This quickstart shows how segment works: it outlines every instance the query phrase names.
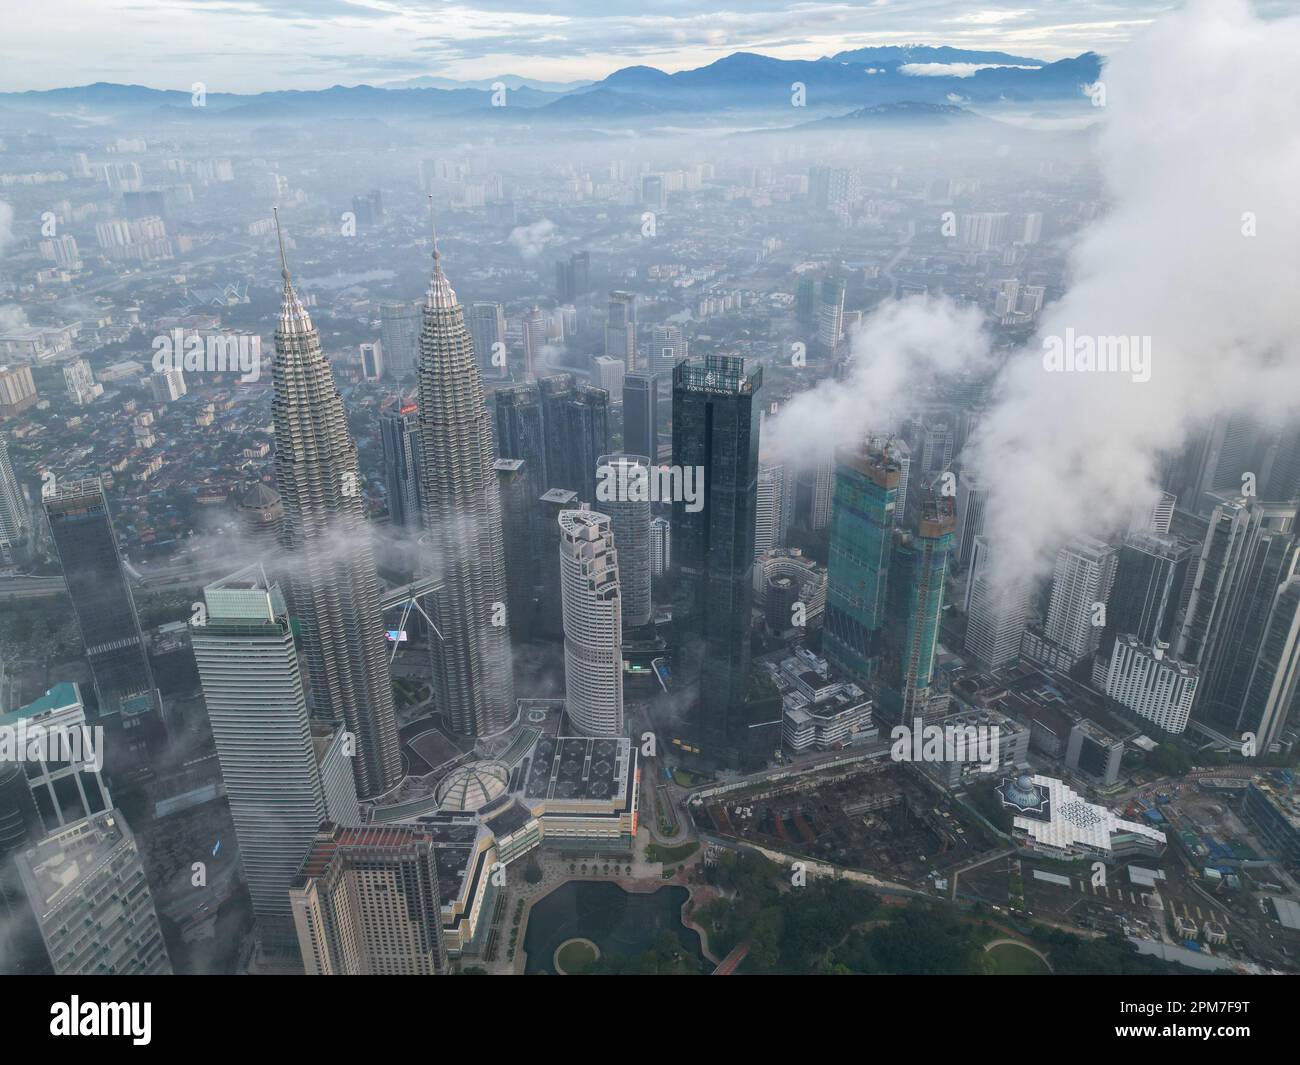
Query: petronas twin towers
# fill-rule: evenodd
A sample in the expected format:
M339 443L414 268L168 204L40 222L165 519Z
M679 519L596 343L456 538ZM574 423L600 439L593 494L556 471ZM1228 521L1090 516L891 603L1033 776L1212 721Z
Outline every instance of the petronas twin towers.
M281 243L283 298L275 337L274 386L275 475L284 510L282 538L295 610L301 624L314 712L334 719L355 737L354 765L358 796L375 800L396 788L403 776L377 573L367 525L356 446L348 432L345 412L317 331L293 287ZM442 270L435 239L433 274L424 310L419 377L420 427L424 507L426 572L437 578L431 639L435 705L452 729L477 736L498 731L513 720L514 701L508 628L497 622L506 597L499 497L493 470L494 447L471 341L459 304Z
M418 413L425 566L439 581L434 617L438 630L431 639L436 702L447 724L459 732L481 736L498 732L512 722L515 712L510 642L504 605L507 599L499 490L494 468L495 448L475 355L461 306L443 271L435 234L433 271L424 306L418 374Z

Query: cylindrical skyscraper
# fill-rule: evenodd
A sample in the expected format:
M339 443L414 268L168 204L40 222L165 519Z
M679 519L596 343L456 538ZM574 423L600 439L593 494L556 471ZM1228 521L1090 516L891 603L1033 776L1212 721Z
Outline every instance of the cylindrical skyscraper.
M564 510L558 517L561 533L559 557L565 640L566 707L571 725L584 735L607 735L621 733L623 724L621 599L618 558L610 517L588 510Z

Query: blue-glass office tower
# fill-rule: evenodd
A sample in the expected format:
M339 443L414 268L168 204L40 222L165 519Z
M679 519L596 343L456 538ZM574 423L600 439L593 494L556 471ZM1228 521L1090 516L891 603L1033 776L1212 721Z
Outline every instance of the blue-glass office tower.
M703 506L696 509L677 493L671 503L674 583L674 693L682 693L686 705L688 731L696 738L704 756L717 761L736 761L747 740L746 700L750 674L750 623L761 406L756 398L762 384L762 369L738 357L709 356L684 360L673 372L673 462L679 468L695 467L703 473Z

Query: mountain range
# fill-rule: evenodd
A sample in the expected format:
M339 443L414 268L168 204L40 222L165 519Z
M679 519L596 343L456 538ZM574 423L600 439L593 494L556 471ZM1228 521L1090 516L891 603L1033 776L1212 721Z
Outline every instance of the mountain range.
M905 105L989 107L1084 100L1082 87L1097 80L1104 60L1094 52L1054 62L1001 53L915 45L856 49L813 60L789 60L745 52L734 53L702 67L670 73L649 66L628 66L592 83L555 84L506 75L494 80L506 85L506 106L494 106L493 82L462 82L430 76L383 87L363 85L307 91L275 91L252 94L206 93L201 113L214 121L324 118L458 120L596 125L606 120L627 123L663 121L667 117L747 116L788 126L791 106L801 97L806 121L883 108L905 115ZM85 121L193 119L196 112L190 92L105 83L77 87L0 94L0 125L13 125L34 111L69 122Z

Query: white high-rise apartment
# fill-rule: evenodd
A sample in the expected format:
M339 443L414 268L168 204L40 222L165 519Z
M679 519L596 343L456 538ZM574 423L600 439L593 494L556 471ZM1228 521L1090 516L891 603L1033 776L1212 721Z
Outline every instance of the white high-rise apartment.
M650 560L652 577L658 577L668 570L671 562L671 528L670 523L666 518L656 517L650 522Z
M1197 667L1166 656L1169 645L1158 643L1153 647L1142 646L1133 635L1119 635L1115 642L1106 682L1106 695L1173 735L1183 733L1188 723L1199 679Z
M34 847L16 855L19 875L56 975L171 975L172 969L135 838L118 810L112 809L83 819L52 832Z
M825 462L818 464L810 476L812 492L811 525L814 530L820 530L830 525L831 520L835 480L833 462Z
M1108 544L1090 537L1079 537L1058 551L1044 634L1047 640L1066 651L1076 661L1097 650L1102 629L1095 621L1097 604L1106 602L1110 592L1116 561L1115 552Z
M10 459L7 439L0 435L0 565L12 564L22 552L31 532L31 520L23 494L18 482Z
M982 666L992 669L1012 663L1018 659L1022 632L1029 612L1031 589L1026 581L1010 585L994 583L991 551L985 536L975 536L972 548L970 575L968 580L965 604L967 619L965 648Z
M565 653L566 707L571 724L582 735L607 735L621 733L623 725L622 605L618 560L610 517L588 510L566 510L559 513L561 589Z
M757 504L755 516L755 559L759 558L768 551L784 545L785 524L783 520L783 505L785 498L786 467L780 464L761 462L759 468L757 483Z
M168 367L156 371L149 377L155 400L162 403L172 402L187 394L187 386L182 369L178 367Z

